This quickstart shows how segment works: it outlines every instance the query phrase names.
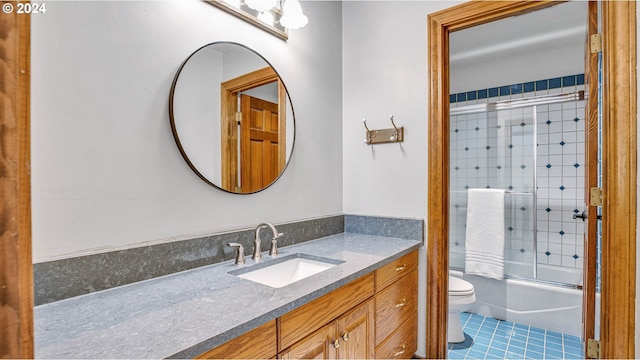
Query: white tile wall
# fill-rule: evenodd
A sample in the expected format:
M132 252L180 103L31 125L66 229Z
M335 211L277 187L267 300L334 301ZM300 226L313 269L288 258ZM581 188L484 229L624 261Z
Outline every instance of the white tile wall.
M453 253L464 254L464 246L466 215L466 189L471 188L501 188L515 192L533 192L534 186L534 119L537 119L537 182L537 206L535 209L532 195L507 194L505 202L505 259L533 263L534 211L537 216L537 263L572 268L582 268L583 249L582 245L583 225L572 218L575 211L582 212L584 198L584 101L567 103L544 105L533 108L454 116L450 118L451 164L450 248ZM585 86L580 85L526 93L525 97L582 90ZM515 95L453 103L452 108L473 103L491 102L499 99L524 97L519 94Z

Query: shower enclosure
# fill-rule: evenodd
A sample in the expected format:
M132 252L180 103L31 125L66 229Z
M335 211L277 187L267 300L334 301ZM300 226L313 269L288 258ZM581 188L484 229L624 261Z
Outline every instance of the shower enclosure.
M573 215L581 212L584 205L584 91L542 96L450 108L450 269L464 271L467 190L471 188L505 188L505 278L529 279L574 287L582 286L583 222L574 220Z

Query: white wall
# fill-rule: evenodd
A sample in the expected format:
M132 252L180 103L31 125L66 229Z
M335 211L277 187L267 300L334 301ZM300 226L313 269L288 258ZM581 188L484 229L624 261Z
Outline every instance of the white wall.
M455 5L460 2L447 1L348 1L343 3L343 114L344 160L343 173L344 195L344 212L349 214L419 218L427 220L427 116L428 94L427 58L427 14ZM394 115L397 126L405 126L405 141L401 144L383 144L370 146L363 143L365 132L361 119L366 117L369 129L392 128L388 117L390 113ZM417 354L424 356L426 352L425 318L426 314L426 253L424 248L420 250L418 347Z
M342 139L341 2L310 2L303 5L310 19L307 27L291 32L289 41L285 42L199 0L134 1L112 2L75 1L47 3L47 15L32 18L32 83L31 87L33 246L34 261L121 247L136 246L146 242L170 241L195 235L249 227L263 221L282 222L342 213ZM282 77L290 93L297 119L297 140L291 163L279 181L265 191L252 195L234 195L209 187L192 172L182 158L172 137L168 116L168 99L171 82L178 67L187 56L204 44L222 40L241 42L266 57Z
M457 93L539 80L584 73L584 46L582 41L568 45L558 46L537 50L533 52L525 52L501 58L497 61L485 61L462 65L452 64L450 74L450 93ZM471 28L463 31L472 31Z

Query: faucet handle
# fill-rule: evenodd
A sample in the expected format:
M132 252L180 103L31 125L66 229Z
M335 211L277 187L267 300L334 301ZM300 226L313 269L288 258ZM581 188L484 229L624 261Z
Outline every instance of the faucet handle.
M277 238L273 238L271 241L271 245L269 253L269 255L273 257L277 256Z
M235 262L235 264L240 265L241 265L245 264L245 260L244 249L243 245L239 243L228 243L227 245L231 247L237 247L236 257Z

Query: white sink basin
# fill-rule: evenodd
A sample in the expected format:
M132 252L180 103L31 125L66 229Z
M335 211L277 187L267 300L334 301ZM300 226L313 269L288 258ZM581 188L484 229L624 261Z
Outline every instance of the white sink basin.
M300 280L324 271L337 265L345 261L314 256L298 253L265 263L256 265L245 269L234 270L229 273L245 279L275 288L280 288Z

